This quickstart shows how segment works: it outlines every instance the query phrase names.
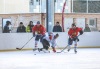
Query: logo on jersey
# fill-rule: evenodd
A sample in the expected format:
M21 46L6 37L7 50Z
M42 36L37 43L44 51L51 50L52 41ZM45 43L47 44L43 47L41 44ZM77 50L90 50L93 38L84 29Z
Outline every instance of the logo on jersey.
M40 34L40 31L36 31L37 34Z
M73 34L72 32L72 37L75 37L76 36L76 32L74 32Z

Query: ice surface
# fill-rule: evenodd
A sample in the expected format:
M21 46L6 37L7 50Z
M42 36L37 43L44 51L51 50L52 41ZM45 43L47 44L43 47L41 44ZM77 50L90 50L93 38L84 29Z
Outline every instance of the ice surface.
M21 51L5 52L0 52L0 69L100 69L100 48L84 48L86 49L82 48L84 49L78 49L78 53L76 54L74 54L74 50L72 49L70 52L66 53L53 53L51 50L51 53L47 53L39 52L41 53L37 52L33 52L32 50L26 51ZM35 54L37 55L34 55Z

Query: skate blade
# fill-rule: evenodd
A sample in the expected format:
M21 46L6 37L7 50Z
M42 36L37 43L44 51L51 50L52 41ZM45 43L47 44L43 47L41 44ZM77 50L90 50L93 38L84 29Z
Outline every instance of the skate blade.
M38 49L33 49L33 51L36 51Z

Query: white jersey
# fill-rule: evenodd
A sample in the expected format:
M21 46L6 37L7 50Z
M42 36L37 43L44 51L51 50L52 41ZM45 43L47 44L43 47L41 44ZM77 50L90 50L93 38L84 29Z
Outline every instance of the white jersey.
M45 39L49 42L51 41L49 38L49 36L46 36L42 38Z
M50 44L51 42L51 46L54 46L52 47L56 46L56 39L54 39L54 36L56 35L52 34L51 37L51 38L48 36L46 36L42 39L46 39Z

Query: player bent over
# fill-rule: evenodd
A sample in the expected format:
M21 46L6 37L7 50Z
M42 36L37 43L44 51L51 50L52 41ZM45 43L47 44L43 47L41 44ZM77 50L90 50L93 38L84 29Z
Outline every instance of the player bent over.
M38 49L38 45L37 47L38 43L39 39L41 43L42 41L42 39L45 35L46 30L45 30L44 26L41 25L39 21L38 21L36 25L32 28L33 36L34 38L35 36L35 48L32 50L34 51Z
M51 51L48 51L48 50L50 46L50 42L52 46L51 45L53 52L56 52L55 45L56 47L56 40L59 36L59 34L54 35L53 33L50 33L49 36L46 36L44 37L42 42L43 48L39 49L40 51L44 51L46 53Z
M78 33L80 33L81 36L83 33L82 28L76 27L76 26L73 22L72 26L73 27L69 29L68 33L69 37L68 42L68 52L69 52L71 48L71 47L69 46L73 44L73 40L75 44L74 45L74 52L77 53L77 42L79 41L78 37Z
M50 51L48 51L48 50L50 46L50 42L49 44L50 40L48 39L43 38L42 42L43 48L38 48L39 53L41 51L43 51L45 53L50 53ZM47 38L47 37L46 36L46 38Z

